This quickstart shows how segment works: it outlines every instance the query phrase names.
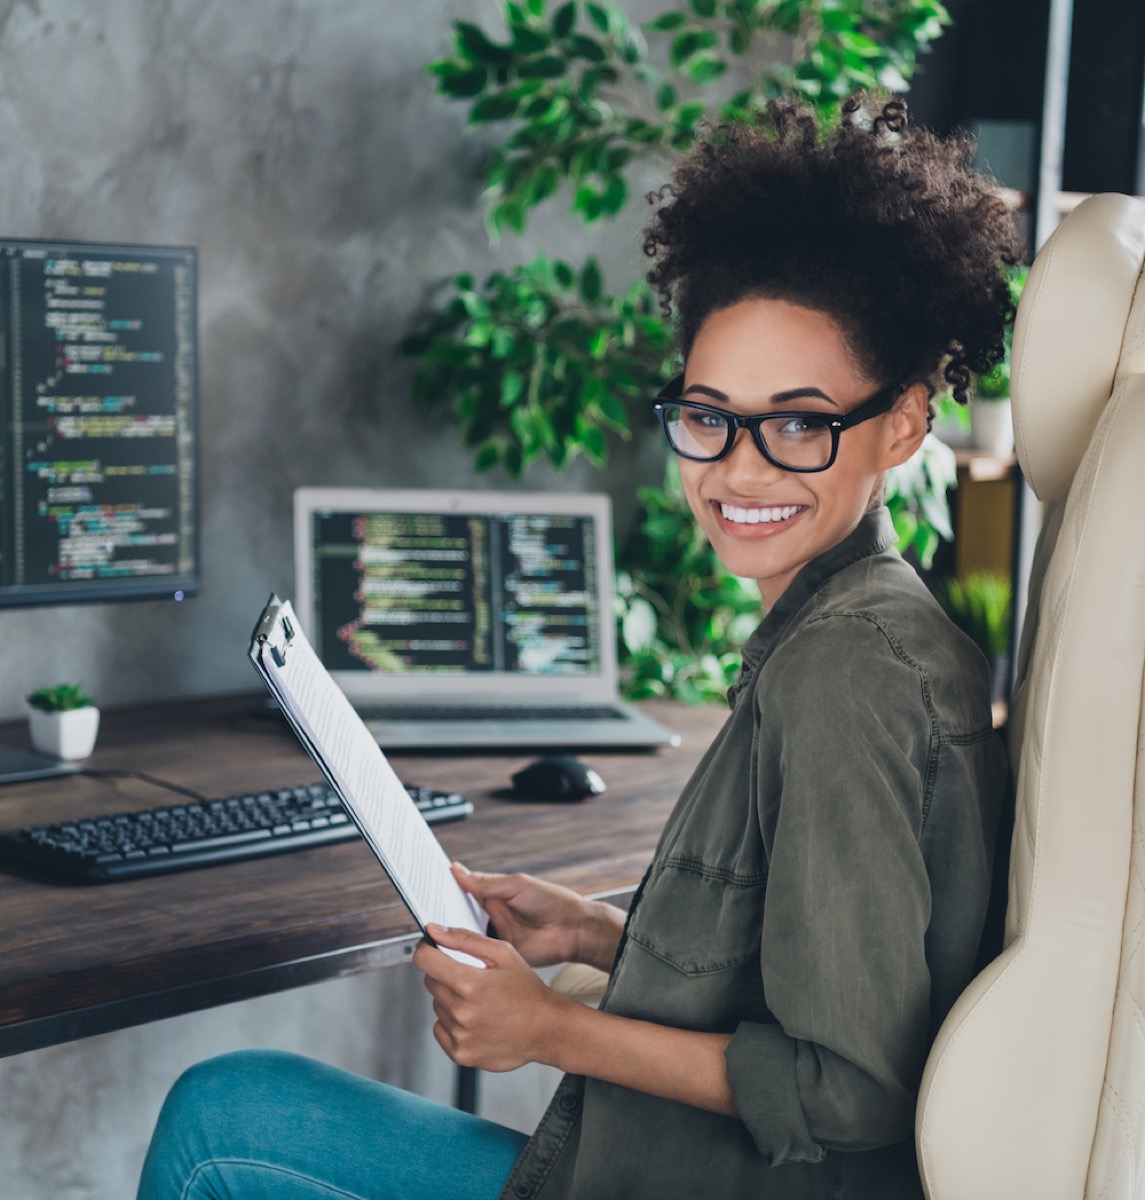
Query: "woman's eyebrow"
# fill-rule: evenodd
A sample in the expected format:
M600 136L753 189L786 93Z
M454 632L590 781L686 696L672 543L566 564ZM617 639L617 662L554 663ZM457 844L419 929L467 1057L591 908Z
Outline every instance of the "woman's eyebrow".
M821 399L837 408L841 406L819 388L810 386L790 389L773 394L770 398L772 403L781 403L800 398L816 398ZM726 393L703 384L696 383L688 385L683 394L699 393L710 398L726 403L730 401L730 397Z

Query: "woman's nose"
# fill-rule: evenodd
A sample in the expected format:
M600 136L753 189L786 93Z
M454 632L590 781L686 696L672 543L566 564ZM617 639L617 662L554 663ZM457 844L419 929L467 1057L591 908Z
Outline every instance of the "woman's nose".
M767 459L756 444L749 430L742 428L737 431L731 450L719 463L730 486L741 485L746 492L746 485L752 484L758 486L761 480L769 483L786 473Z

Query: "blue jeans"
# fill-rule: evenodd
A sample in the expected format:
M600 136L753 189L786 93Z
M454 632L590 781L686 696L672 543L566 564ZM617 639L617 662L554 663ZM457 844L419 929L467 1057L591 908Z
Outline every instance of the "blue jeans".
M528 1139L523 1134L382 1084L300 1057L275 1051L244 1051L215 1058L191 1068L176 1082L162 1109L142 1173L138 1200L435 1200L494 1200Z

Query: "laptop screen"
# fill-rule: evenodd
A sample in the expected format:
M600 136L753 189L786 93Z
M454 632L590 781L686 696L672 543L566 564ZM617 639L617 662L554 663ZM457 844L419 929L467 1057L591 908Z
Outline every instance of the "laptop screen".
M315 512L312 517L315 627L321 643L320 656L330 670L421 674L505 671L528 674L576 674L599 671L600 646L596 632L598 599L593 585L596 548L592 519L575 515Z
M401 493L401 508L340 502L333 491L301 490L309 499L299 514L307 529L309 635L326 667L341 676L366 674L421 679L496 675L571 680L602 675L604 655L600 585L601 523L598 511L560 511L568 498L549 499L549 511L535 511L541 496L513 497L513 506L476 507L483 496L496 501L500 494L427 494L418 508L416 493Z

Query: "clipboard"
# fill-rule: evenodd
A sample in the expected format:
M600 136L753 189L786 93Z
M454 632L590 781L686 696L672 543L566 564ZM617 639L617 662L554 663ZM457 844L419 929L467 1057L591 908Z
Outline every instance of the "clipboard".
M328 673L302 631L289 601L272 594L259 618L250 641L249 657L300 741L342 801L343 806L389 878L426 940L435 945L425 929L430 922L485 934L489 918L479 904L459 887L451 872L448 856L359 715ZM471 956L443 947L443 952L470 965L485 965Z

